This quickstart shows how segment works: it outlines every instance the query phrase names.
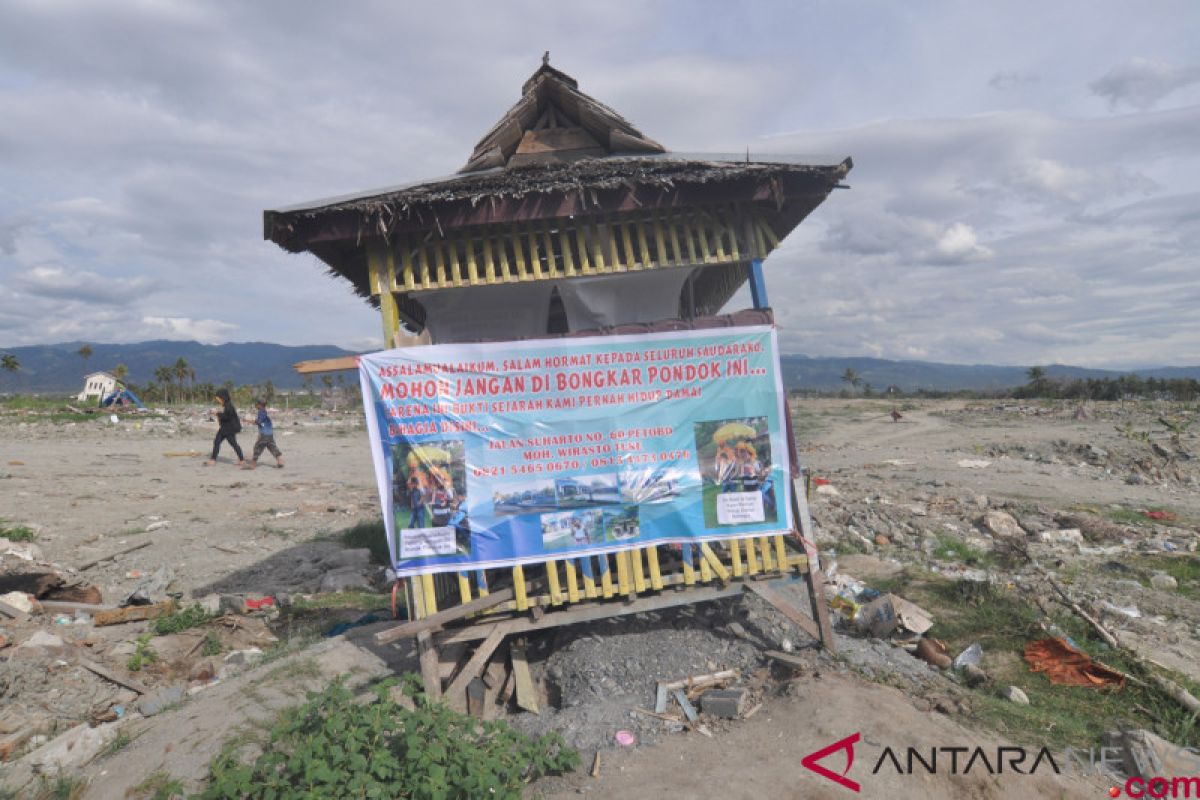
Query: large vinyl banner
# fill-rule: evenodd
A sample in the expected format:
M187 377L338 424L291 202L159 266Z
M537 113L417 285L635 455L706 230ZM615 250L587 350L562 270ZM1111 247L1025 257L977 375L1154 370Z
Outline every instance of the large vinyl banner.
M399 575L493 567L621 550L643 545L750 536L791 530L790 487L782 389L773 327L759 326L646 334L407 348L361 356L359 364L366 416L394 567Z

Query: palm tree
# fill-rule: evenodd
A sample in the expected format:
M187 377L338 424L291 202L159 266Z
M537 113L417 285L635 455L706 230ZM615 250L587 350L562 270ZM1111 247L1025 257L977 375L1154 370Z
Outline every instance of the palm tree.
M124 384L125 379L128 374L128 367L122 363L116 365L113 371L113 375L117 379L118 383Z
M172 369L173 375L180 387L180 394L181 400L183 394L182 390L185 380L188 377L190 368L188 363L185 358L180 357L175 363Z
M1044 394L1046 382L1046 368L1039 366L1032 366L1027 371L1027 377L1029 381L1029 386L1031 391L1034 396L1040 396Z
M850 385L855 391L860 384L861 384L862 380L858 372L853 367L847 367L840 380Z
M0 368L11 374L15 374L20 368L20 364L19 360L15 355L9 354L4 354L0 359Z
M173 381L174 374L172 368L164 365L155 368L154 373L155 380L159 382L163 388L164 398L164 402L170 403L170 388Z
M83 361L86 374L87 362L93 354L93 350L91 346L85 343L76 351Z

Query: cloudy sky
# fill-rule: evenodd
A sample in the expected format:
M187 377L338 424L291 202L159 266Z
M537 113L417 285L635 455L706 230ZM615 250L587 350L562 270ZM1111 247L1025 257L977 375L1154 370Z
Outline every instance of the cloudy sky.
M768 285L786 350L814 355L868 355L972 363L1069 363L1099 366L1200 364L1200 5L1195 2L760 2L455 3L143 2L0 0L0 347L74 340L118 342L158 338L377 346L378 316L308 255L290 256L262 239L262 209L448 174L462 165L478 137L510 106L547 48L554 64L672 150L851 155L850 191L836 192L767 262Z

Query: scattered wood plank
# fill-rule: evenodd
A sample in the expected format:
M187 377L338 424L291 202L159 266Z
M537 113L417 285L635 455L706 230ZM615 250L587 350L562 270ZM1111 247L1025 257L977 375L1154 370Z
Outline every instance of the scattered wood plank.
M763 702L759 702L753 707L747 711L743 718L748 720L761 710L763 706Z
M802 659L794 655L779 651L770 650L763 653L768 657L792 667L796 669L807 669L810 665Z
M0 613L10 618L20 621L25 621L30 618L30 614L16 607L2 601L0 601Z
M466 708L469 715L478 719L483 719L485 715L485 704L486 688L481 678L475 677L470 680L466 687Z
M149 693L149 689L135 679L122 677L102 666L88 659L82 658L78 662L80 666L97 675L111 682L131 690L139 694L145 695Z
M506 708L511 700L515 690L515 674L512 669L508 669L506 677L497 699L499 705Z
M634 707L633 711L643 715L667 721L678 722L682 720L679 716L657 711L653 711L638 707Z
M489 660L504 638L504 632L496 629L489 637L482 642L447 689L445 694L449 699L451 707L459 707L468 702L469 698L465 698L463 693L467 691L468 685L480 676L481 672L485 669Z
M513 644L510 648L511 661L515 684L517 702L518 706L533 713L540 713L540 710L528 665L524 645Z
M668 691L672 692L678 689L690 689L701 688L736 679L739 673L732 669L704 675L690 677L661 684Z
M672 693L676 701L678 702L688 721L695 723L698 719L698 715L696 710L689 700L682 689L675 689Z
M598 778L600 773L601 760L600 751L597 750L595 754L592 767L590 771L590 776L594 778Z
M735 583L728 587L708 587L683 591L676 593L642 597L628 603L600 602L575 604L570 608L556 611L546 615L540 622L527 618L519 618L491 623L480 623L456 630L443 632L438 638L439 644L484 639L495 627L504 627L507 633L514 634L547 629L629 614L641 613L681 605L696 604L738 595L743 591L741 585Z
M374 638L376 644L387 644L406 637L416 636L423 631L433 632L441 629L445 624L462 619L477 612L489 609L514 599L514 592L512 588L492 592L465 604L457 605L424 618L404 623L390 629L375 633ZM487 638L485 633L478 638Z
M109 554L84 563L77 568L80 572L84 571L104 562L149 546L154 540L151 538L147 538L142 541Z
M342 357L301 361L294 364L293 369L300 374L310 374L348 370L354 370L358 369L357 356Z
M417 635L419 656L423 684L425 692L431 700L438 700L442 697L441 682L438 670L439 656L431 634L427 631L422 631Z
M485 720L497 718L499 709L497 701L509 674L507 651L502 645L481 677L486 688L483 716Z
M668 691L665 683L658 682L656 692L656 702L654 711L659 714L665 713L668 702Z
M115 606L97 605L93 604L50 600L39 600L39 604L46 613L67 613L74 614L80 610L93 616L98 613L116 611L120 609Z
M148 605L132 606L98 613L94 615L93 619L95 626L105 626L153 619L172 613L175 609L175 600L168 600Z
M756 594L779 611L791 621L818 641L823 641L817 622L779 592L764 584L748 582L744 584L746 589Z

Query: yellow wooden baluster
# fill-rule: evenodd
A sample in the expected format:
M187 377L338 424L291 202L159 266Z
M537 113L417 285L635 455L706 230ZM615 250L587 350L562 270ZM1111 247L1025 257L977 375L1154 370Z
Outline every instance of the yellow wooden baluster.
M449 252L450 273L449 278L446 284L448 286L452 283L456 286L461 286L463 282L462 280L463 268L459 255L459 242L456 238L446 241L446 245Z
M711 581L713 577L713 572L707 559L704 554L702 549L700 549L699 567L701 582L706 583Z
M750 538L743 539L746 548L747 572L751 575L756 575L759 571L759 567L754 547L754 541Z
M723 565L715 551L707 543L701 543L700 547L704 563L708 565L721 581L728 582L730 578L729 570Z
M682 565L684 578L684 583L687 585L694 585L696 582L696 577L695 570L692 564L692 560L686 556L686 551L682 551L684 554Z
M770 543L767 537L757 537L764 571L768 572L774 569L773 561L771 553Z
M476 285L479 281L478 266L475 256L474 239L466 239L464 242L467 260L468 272L468 285Z
M738 539L730 539L728 543L731 555L732 565L732 572L734 577L741 577L744 573L744 569L741 556L741 551Z
M774 541L776 558L778 569L782 572L787 571L787 552L783 534L778 534L773 537Z
M657 266L662 267L669 266L666 249L666 244L663 227L661 221L659 212L655 211L653 215L653 229L658 260Z
M664 584L660 569L656 546L648 546L645 551L650 579L650 584L652 589L657 591L663 589Z
M589 569L583 571L582 578L585 596L590 599L597 597L597 591L594 577L591 573L593 563L590 557L584 560Z
M470 583L465 573L459 572L457 575L461 601L464 605L472 600L472 595Z
M643 571L642 549L634 549L629 551L631 568L633 577L633 582L635 590L639 593L644 593L646 590L646 583Z
M570 237L565 225L560 223L558 236L560 248L563 257L564 269L566 276L571 277L576 276L576 272Z
M568 596L571 603L579 602L580 597L579 592L575 564L570 560L564 561L567 578Z
M642 267L647 269L654 267L650 254L645 233L645 223L641 220L634 221L638 241Z
M488 284L492 284L497 283L496 276L496 268L490 234L485 232L482 237L482 241L485 269L485 279Z
M516 280L523 281L528 279L528 271L526 267L524 248L521 235L519 230L516 226L512 226L510 234L513 247L514 261L514 265L516 269Z
M512 568L516 609L519 611L525 611L528 607L526 584L522 566L518 565Z
M549 223L544 221L542 225L543 249L546 260L546 268L549 275L553 277L556 273L561 271L559 264L554 252Z
M426 613L430 615L436 613L438 609L435 588L432 574L423 574L421 578L424 595L425 607Z
M549 588L550 603L557 605L562 601L562 597L556 561L546 561L545 566ZM568 574L570 574L570 568L568 563Z
M598 556L598 559L603 560L604 564L604 568L601 573L601 581L603 596L606 600L614 595L614 587L612 577L611 565L607 554Z

